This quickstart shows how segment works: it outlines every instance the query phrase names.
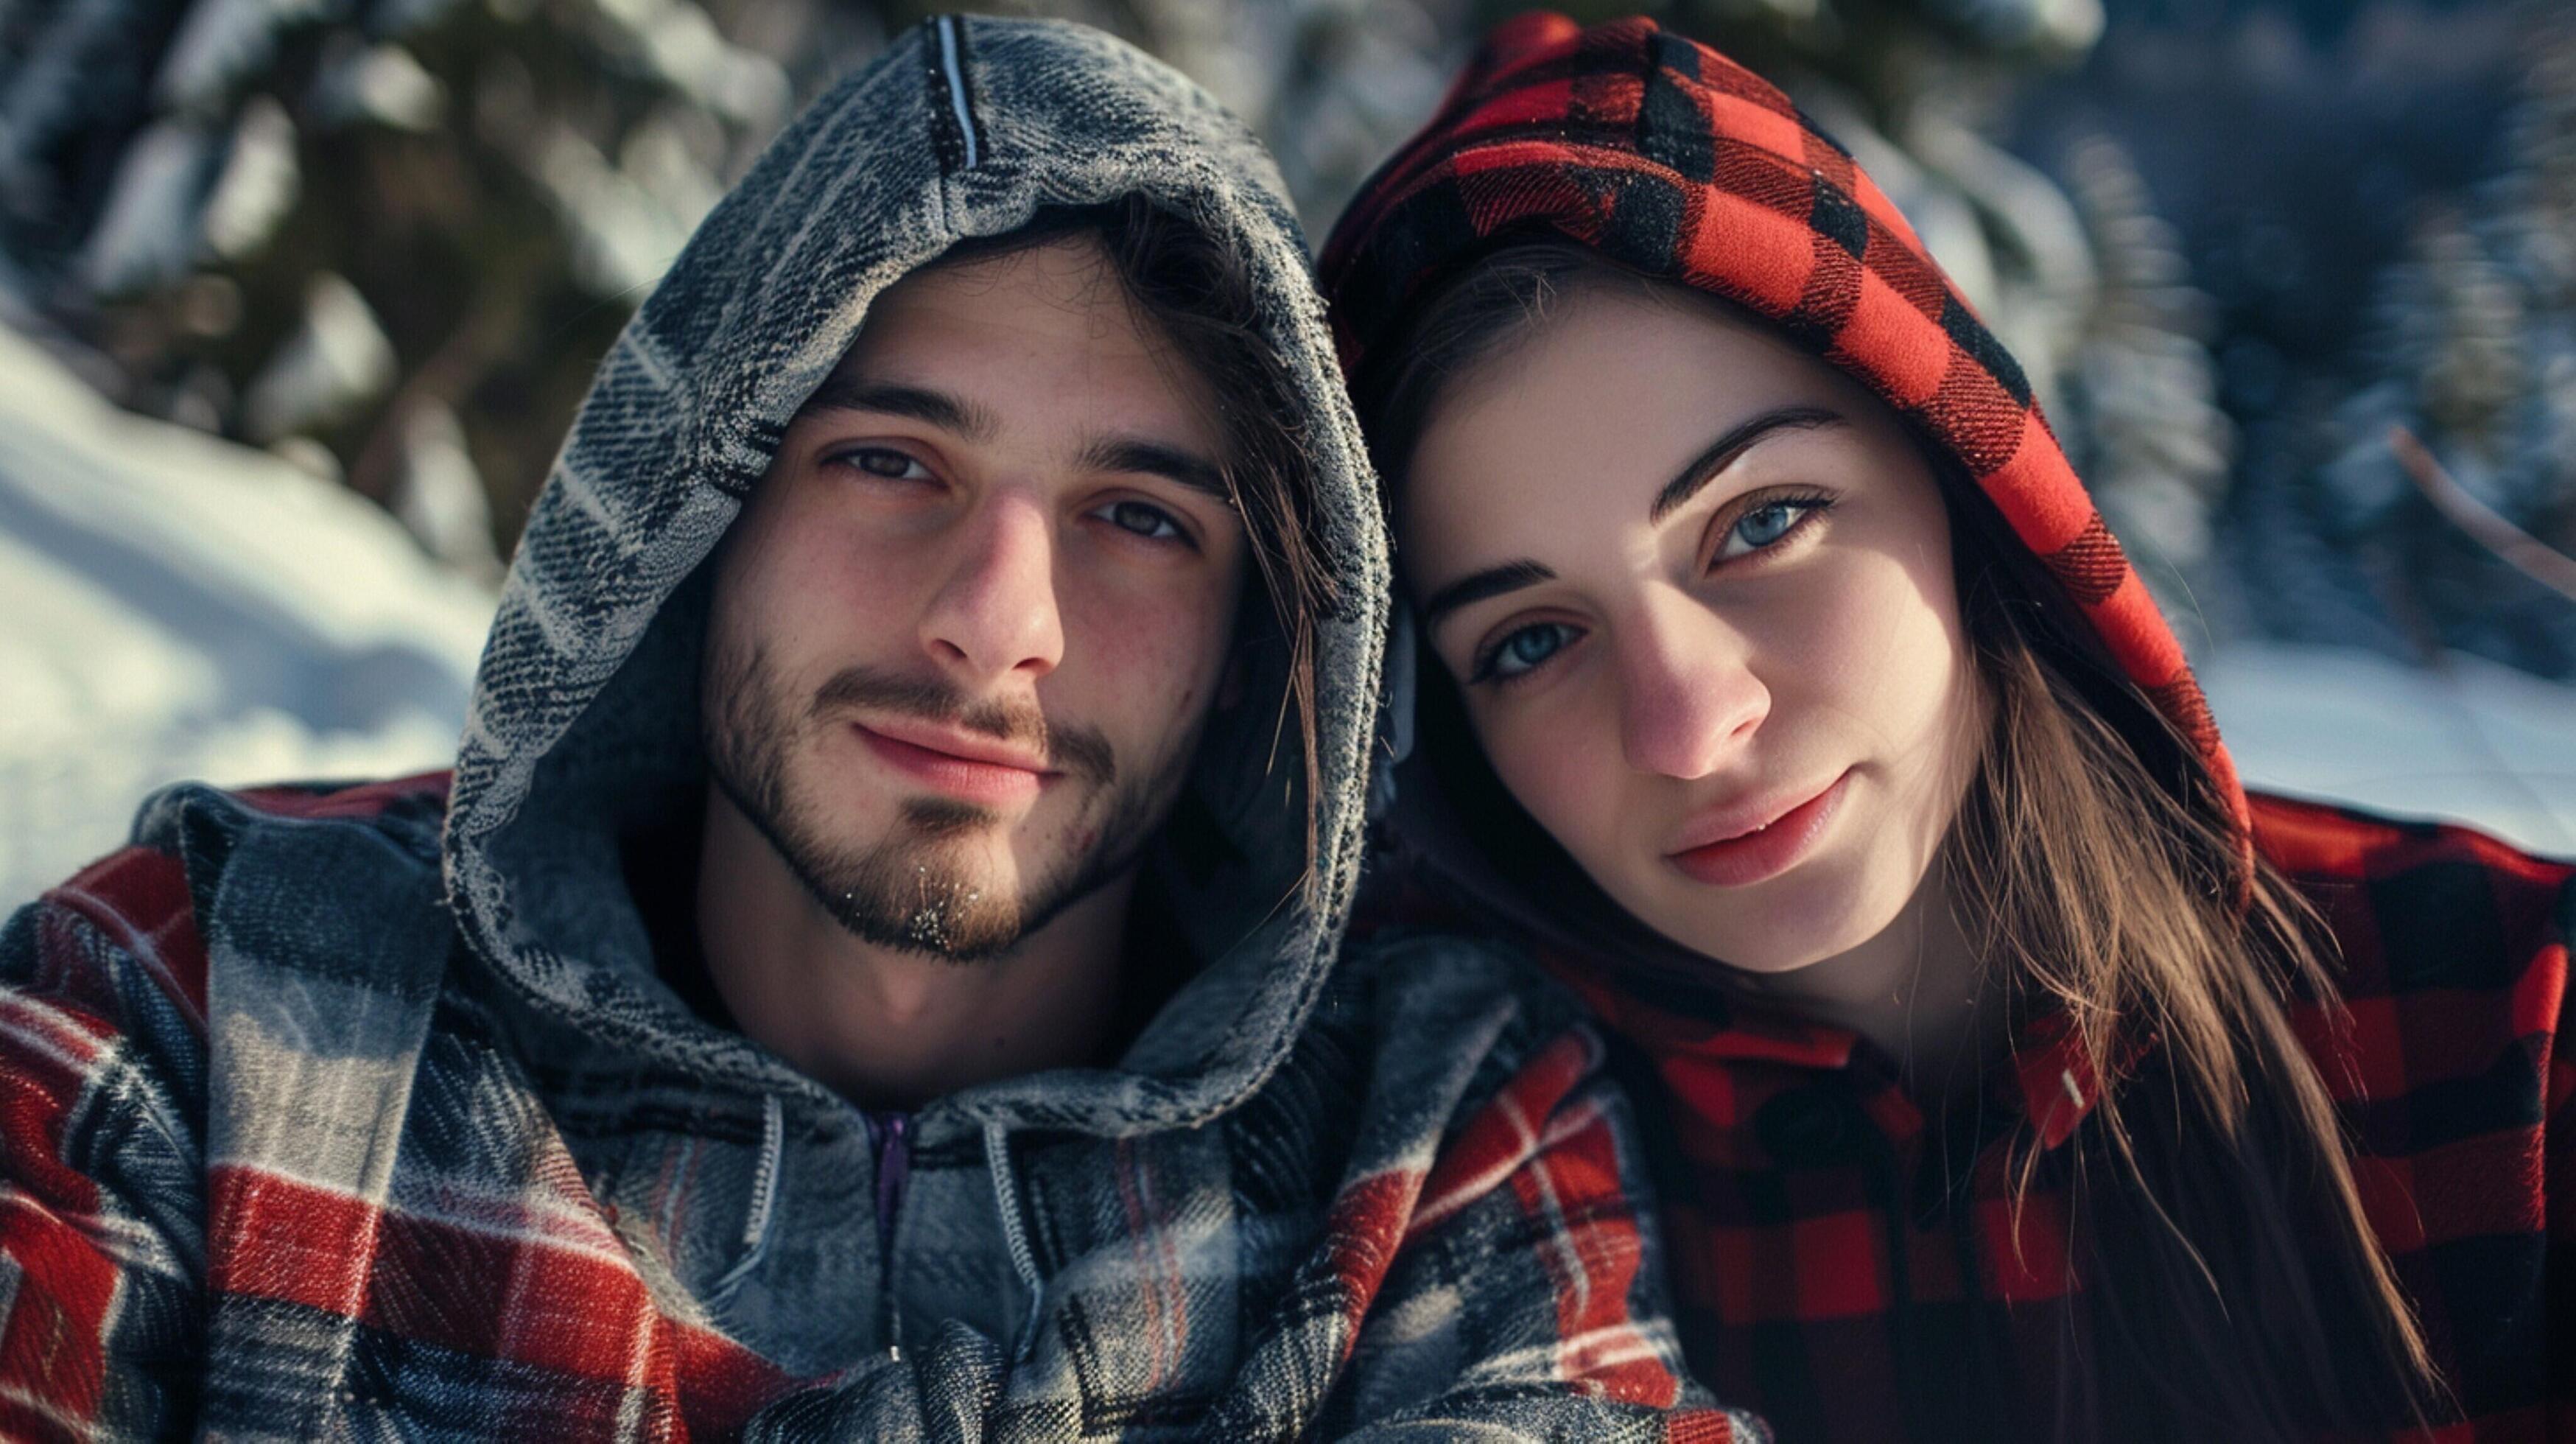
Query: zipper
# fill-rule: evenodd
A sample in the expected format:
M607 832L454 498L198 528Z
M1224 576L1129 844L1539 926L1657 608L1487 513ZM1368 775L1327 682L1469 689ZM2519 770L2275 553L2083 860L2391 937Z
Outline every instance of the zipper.
M911 1162L910 1115L898 1112L862 1111L874 1158L874 1202L880 1260L880 1288L885 1301L885 1329L890 1351L899 1351L901 1319L893 1276L893 1249L896 1228L908 1186Z

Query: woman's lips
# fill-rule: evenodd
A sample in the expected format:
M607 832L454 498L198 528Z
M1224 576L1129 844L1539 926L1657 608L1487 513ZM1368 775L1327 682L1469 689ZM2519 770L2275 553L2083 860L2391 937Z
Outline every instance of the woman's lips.
M1721 839L1668 854L1668 860L1685 875L1705 884L1726 887L1749 885L1779 875L1802 858L1830 820L1842 795L1849 775L1846 771L1820 792L1777 816L1770 823Z
M957 800L1004 808L1033 799L1054 773L1040 766L963 755L853 722L852 726L873 753L903 774ZM960 744L977 746L978 751L992 750L982 744Z

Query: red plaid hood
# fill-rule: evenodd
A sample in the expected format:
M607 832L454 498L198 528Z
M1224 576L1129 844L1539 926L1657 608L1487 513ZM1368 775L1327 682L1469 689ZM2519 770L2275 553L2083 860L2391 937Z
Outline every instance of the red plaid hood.
M2067 593L2116 661L2199 752L2241 828L2249 820L2243 791L2179 644L2070 465L2017 364L1935 264L1901 213L1843 149L1772 85L1715 51L1638 17L1585 29L1560 15L1534 12L1496 28L1430 122L1373 175L1332 231L1320 264L1344 367L1354 375L1416 296L1503 237L1552 231L1645 273L1671 278L1749 308L1877 394L1957 462Z
M1981 490L2097 634L2107 652L2200 755L2252 853L2249 804L2180 646L2042 417L2024 373L1931 258L1899 210L1844 150L1777 88L1715 51L1639 17L1584 29L1560 14L1529 13L1495 29L1429 122L1369 179L1328 238L1320 268L1344 367L1355 376L1427 290L1508 239L1552 231L1643 273L1675 279L1752 310L1886 401ZM1741 1044L1814 1069L1844 1067L1855 1040L1838 1027L1741 1016L1706 977L1702 960L1638 923L1578 875L1552 865L1541 878L1489 854L1486 825L1413 752L1399 719L1392 805L1383 813L1404 871L1450 901L1467 901L1536 944L1561 976L1630 1036L1678 1027L1714 1058ZM2099 1099L2078 1038L2044 1025L2022 1041L2022 1067L1998 1083L2057 1143ZM1705 1038L1709 1018L1729 1019L1720 1039ZM1411 658L1391 665L1402 695ZM2171 747L2163 736L2138 740L2142 751Z

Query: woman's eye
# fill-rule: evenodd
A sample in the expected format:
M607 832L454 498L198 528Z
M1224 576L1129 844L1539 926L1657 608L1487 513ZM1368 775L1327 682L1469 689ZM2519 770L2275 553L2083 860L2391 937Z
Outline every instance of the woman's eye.
M887 447L860 447L836 454L830 460L853 467L871 476L887 479L930 480L932 475L918 460L904 451Z
M1156 540L1186 540L1187 535L1169 513L1160 508L1144 502L1126 500L1110 503L1092 513L1124 531L1144 538Z
M1579 635L1578 630L1566 624L1550 622L1530 625L1514 630L1499 641L1487 654L1471 680L1508 679L1526 674L1544 663Z
M1820 499L1783 499L1765 503L1749 510L1735 520L1721 541L1713 560L1722 561L1748 555L1774 545L1796 528L1807 516L1830 504Z

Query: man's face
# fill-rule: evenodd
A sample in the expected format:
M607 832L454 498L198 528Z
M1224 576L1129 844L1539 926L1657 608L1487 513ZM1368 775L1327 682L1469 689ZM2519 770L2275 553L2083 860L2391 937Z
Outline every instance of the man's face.
M798 415L725 545L716 576L701 704L717 796L752 820L826 910L867 941L966 960L998 953L1128 867L1179 792L1222 673L1246 566L1247 543L1220 476L1220 434L1206 385L1132 301L1097 243L1083 237L911 274L878 296L851 351Z

